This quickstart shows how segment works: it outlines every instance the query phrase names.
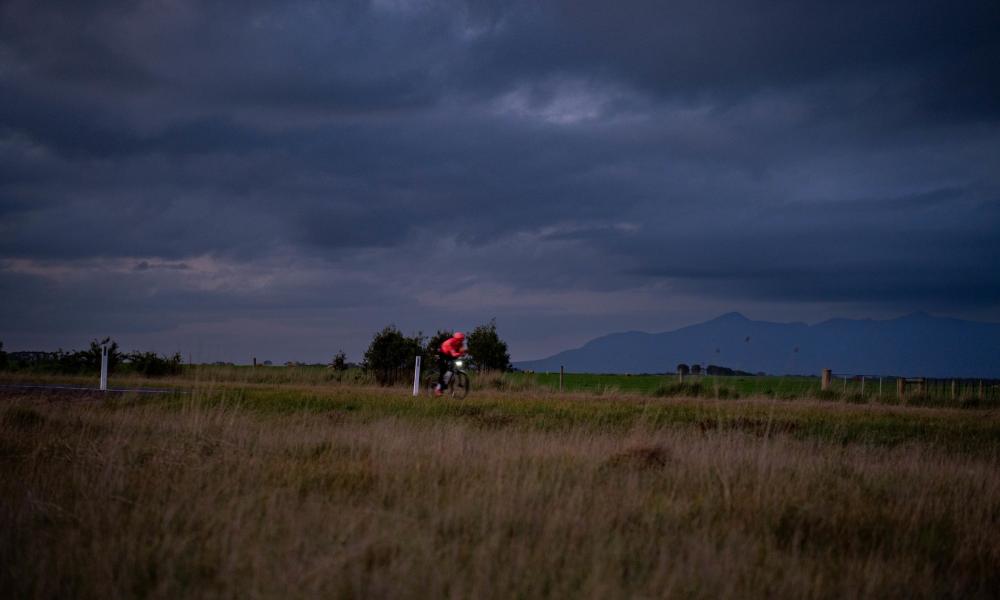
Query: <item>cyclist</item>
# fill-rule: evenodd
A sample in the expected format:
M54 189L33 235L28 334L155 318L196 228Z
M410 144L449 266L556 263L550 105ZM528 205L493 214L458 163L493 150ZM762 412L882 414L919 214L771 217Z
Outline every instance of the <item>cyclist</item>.
M434 396L441 396L447 388L448 384L445 379L447 373L448 373L451 361L461 357L465 354L467 350L464 345L465 336L461 331L455 331L449 339L445 340L441 345L438 352L438 361L439 375L438 382L434 389Z

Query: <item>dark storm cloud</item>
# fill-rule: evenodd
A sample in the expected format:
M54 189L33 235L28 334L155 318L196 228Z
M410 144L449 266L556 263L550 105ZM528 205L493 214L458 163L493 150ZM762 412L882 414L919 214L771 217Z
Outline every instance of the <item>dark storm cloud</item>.
M601 309L610 328L628 321L610 305L648 304L681 310L675 291L695 305L818 303L998 315L1000 291L983 273L1000 261L1000 98L1000 6L993 2L653 2L357 1L342 2L7 2L0 6L0 256L3 302L35 317L5 322L4 329L48 322L70 326L68 306L85 306L122 328L156 311L171 328L232 314L328 315L369 302L381 321L419 322L421 316L486 309L530 324L562 307L599 329ZM466 305L432 304L433 291L464 293ZM96 302L103 285L116 292L113 304Z
M223 321L238 316L263 319L274 315L314 313L325 310L342 310L362 306L394 306L402 300L391 291L359 278L349 277L334 281L317 278L299 278L283 276L281 266L271 265L249 273L217 271L200 273L192 265L144 262L109 271L92 264L85 265L72 277L55 279L42 273L5 270L0 271L0 291L8 302L0 319L0 330L7 332L69 332L111 330L128 331L160 331L190 323ZM261 272L266 273L267 285L252 282ZM188 279L178 285L178 276Z
M578 26L596 51L592 55L620 65L632 64L636 80L655 89L685 91L794 86L852 72L868 72L912 66L932 72L962 58L961 71L984 73L991 60L986 51L997 49L993 27L1000 13L994 3L971 3L958 12L948 2L746 2L736 5L721 1L661 3L652 0L638 3L628 12L601 2L566 2L563 11L567 22Z

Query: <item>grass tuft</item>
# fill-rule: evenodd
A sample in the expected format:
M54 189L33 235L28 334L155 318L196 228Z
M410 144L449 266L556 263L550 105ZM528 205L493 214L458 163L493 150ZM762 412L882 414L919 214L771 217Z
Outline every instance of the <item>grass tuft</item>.
M633 446L612 455L608 460L606 465L613 468L619 468L630 469L639 471L660 469L666 466L672 461L669 450L665 447L653 445L654 446Z
M4 411L2 419L2 426L17 430L31 430L42 426L46 420L44 416L34 409L29 407L15 405L8 408Z

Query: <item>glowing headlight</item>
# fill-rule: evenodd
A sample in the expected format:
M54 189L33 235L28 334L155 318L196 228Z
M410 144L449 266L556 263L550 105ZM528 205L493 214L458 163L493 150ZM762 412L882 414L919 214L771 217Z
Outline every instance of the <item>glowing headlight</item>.
M456 366L460 367L463 366L463 362L462 360L458 360L456 361L455 362Z

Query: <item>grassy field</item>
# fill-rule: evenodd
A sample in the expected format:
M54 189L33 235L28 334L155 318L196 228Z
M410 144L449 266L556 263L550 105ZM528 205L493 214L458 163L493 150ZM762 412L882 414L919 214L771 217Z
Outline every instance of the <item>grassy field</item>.
M750 377L703 376L687 376L686 381L692 385L696 383L708 390L725 389L728 393L745 396L754 395L776 395L780 397L801 397L820 390L819 378L766 376ZM564 375L564 391L613 392L632 392L652 394L659 389L676 385L678 378L674 375L637 375L581 374L573 373ZM526 380L540 386L557 389L559 384L559 373L515 373L510 376L516 380Z
M682 386L675 375L625 375L568 373L563 377L563 391L598 395L635 394L658 396L692 396L726 399L745 397L768 397L778 399L800 399L805 398L893 404L898 402L895 380L890 378L858 380L834 378L830 391L821 391L819 377L787 376L688 376ZM144 385L181 388L206 382L254 385L259 384L293 385L369 385L374 383L371 377L357 369L339 372L320 366L268 367L196 365L186 367L181 375L150 380L134 375L111 375L111 387L132 387ZM953 396L950 380L929 380L922 395L911 383L907 393L907 403L958 407L963 406L1000 407L1000 386L997 382L957 381ZM509 391L544 393L559 390L559 373L516 373L473 375L472 382L475 390ZM36 382L41 379L74 385L95 386L96 376L55 376L28 372L0 373L0 383Z
M183 393L149 396L0 391L0 593L5 597L486 597L994 597L1000 586L1000 415L997 411L746 397L724 400L636 395L606 390L601 395L512 389L514 382L483 383L466 401L414 398L401 388L383 389L309 375L280 382L244 379L243 374L120 383L183 387Z
M710 375L690 376L685 377L686 386L679 385L676 375L638 375L582 374L564 374L563 387L565 391L584 391L593 393L624 392L667 395L697 389L700 395L716 397L766 396L780 399L809 398L823 398L832 399L843 397L872 402L892 402L897 399L896 380L892 378L866 378L863 382L856 378L834 378L829 391L821 392L820 377L762 375L758 376L714 376ZM1000 389L995 382L984 382L981 395L978 381L956 381L955 394L953 399L950 380L928 380L923 394L918 394L913 383L909 387L909 395L940 402L954 399L958 405L962 400L975 398L985 402L1000 405ZM523 385L559 389L559 373L513 373L506 376Z

